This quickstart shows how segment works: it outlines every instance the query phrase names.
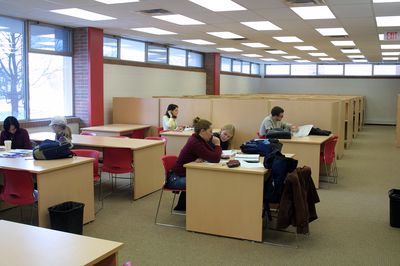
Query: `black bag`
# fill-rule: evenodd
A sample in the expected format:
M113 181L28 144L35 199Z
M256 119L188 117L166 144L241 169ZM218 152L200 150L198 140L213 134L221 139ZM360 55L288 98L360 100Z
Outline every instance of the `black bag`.
M331 133L331 131L325 130L323 130L319 128L312 127L312 129L310 131L309 135L314 135L329 136Z
M265 156L273 151L278 150L276 151L281 151L283 145L276 139L253 139L251 140L246 142L241 145L240 148L243 153L250 154L258 154L262 156Z
M69 143L62 145L61 146L59 142L46 139L40 145L35 147L33 150L33 155L34 159L39 160L48 160L66 158L70 158L74 155L73 154L70 149L70 145Z
M291 133L289 130L281 128L275 128L267 130L265 137L268 139L270 138L285 139L291 139Z

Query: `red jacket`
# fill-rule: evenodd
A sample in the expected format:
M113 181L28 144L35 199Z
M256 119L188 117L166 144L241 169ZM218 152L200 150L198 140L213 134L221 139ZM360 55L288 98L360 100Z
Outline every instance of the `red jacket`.
M0 139L0 145L4 145L4 141L7 140L11 140L12 142L12 149L32 149L32 145L29 137L29 133L25 129L21 128L19 128L14 135L4 130L1 132Z
M188 141L182 149L177 160L175 165L172 170L176 175L181 176L186 176L186 170L183 166L184 164L192 162L199 158L200 158L209 162L216 163L220 161L222 150L220 146L217 146L213 149L202 137L195 133L188 139Z

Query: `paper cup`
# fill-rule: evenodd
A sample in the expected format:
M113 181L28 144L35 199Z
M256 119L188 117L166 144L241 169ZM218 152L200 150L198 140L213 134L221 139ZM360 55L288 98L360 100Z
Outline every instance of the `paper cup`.
M11 140L5 140L4 142L6 152L7 151L11 150L12 142Z

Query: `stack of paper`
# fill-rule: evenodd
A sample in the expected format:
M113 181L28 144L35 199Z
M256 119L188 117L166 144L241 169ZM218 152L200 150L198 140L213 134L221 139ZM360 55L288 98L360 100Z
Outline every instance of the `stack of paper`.
M225 156L233 156L238 152L235 150L222 150L222 155Z
M259 162L259 154L236 154L235 157L235 159L239 160L243 160L249 162Z
M293 136L298 137L303 137L308 136L313 126L314 125L303 125L298 127L298 131L293 133Z

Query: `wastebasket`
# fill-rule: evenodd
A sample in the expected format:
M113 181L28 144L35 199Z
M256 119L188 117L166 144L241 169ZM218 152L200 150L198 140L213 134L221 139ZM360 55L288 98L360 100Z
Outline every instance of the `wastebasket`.
M393 227L400 227L400 189L391 189L390 191L389 189L390 207L390 225Z
M69 201L70 202L65 202L48 208L49 213L50 217L51 228L57 230L82 235L83 225L83 219L84 203L75 202Z

